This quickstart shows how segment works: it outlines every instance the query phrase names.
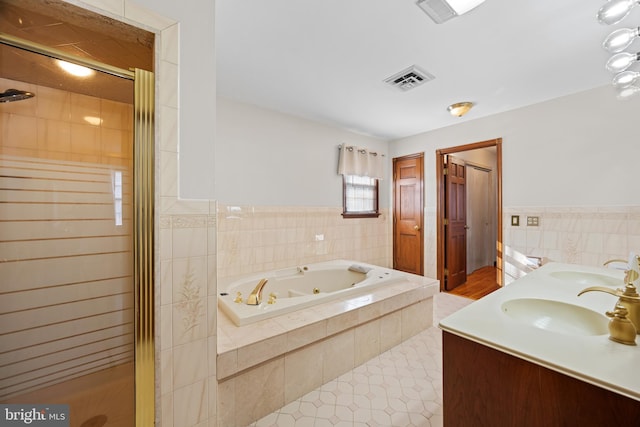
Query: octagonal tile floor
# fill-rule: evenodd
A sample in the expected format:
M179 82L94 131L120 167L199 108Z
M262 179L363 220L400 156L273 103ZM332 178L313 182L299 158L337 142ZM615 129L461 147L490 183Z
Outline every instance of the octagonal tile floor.
M442 427L442 343L441 332L437 325L440 319L474 301L469 299L439 292L434 298L434 326L348 372L252 424L251 427L322 427L329 426L352 427L401 427L405 426Z

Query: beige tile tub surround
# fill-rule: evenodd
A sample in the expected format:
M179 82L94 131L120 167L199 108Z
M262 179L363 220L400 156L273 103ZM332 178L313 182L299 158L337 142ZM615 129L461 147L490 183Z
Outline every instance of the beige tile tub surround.
M433 297L439 286L436 280L416 276L415 281L404 281L376 289L367 294L329 302L313 307L240 327L235 326L224 314L219 313L217 370L218 376L218 423L225 426L244 426L304 395L431 326L433 321Z
M218 226L218 277L222 284L250 274L288 267L338 259L349 259L390 268L391 254L391 224L388 218L388 212L382 210L382 215L375 219L343 219L341 208L296 206L233 206L218 202L217 210Z

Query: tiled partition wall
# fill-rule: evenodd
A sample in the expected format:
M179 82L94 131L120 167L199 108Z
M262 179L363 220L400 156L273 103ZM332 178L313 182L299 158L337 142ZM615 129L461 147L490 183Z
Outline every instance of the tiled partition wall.
M386 210L377 219L343 219L341 208L292 207L236 206L218 204L218 277L222 282L248 274L336 259L346 259L390 267L391 261L391 229Z
M157 334L159 338L158 373L160 402L158 408L162 426L192 426L209 419L211 425L215 425L216 391L216 325L217 307L215 265L216 252L215 219L215 203L203 201L177 201L164 207L159 220L160 275L157 281L160 286L159 298L160 304Z
M541 257L543 262L558 262L600 266L607 260L619 258L627 259L631 252L640 253L640 206L599 206L597 207L515 207L505 208L503 212L504 233L503 238L504 245L505 283L509 283L526 273L530 269L525 265L527 256ZM539 226L527 226L527 217L535 216L539 217ZM513 215L519 216L519 226L512 225L511 220Z

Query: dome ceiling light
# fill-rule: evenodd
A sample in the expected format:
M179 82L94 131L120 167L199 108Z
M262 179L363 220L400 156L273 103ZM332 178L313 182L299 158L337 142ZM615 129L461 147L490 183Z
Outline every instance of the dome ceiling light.
M461 117L467 113L473 106L474 104L471 102L457 102L459 103L455 103L448 106L447 109L452 116Z

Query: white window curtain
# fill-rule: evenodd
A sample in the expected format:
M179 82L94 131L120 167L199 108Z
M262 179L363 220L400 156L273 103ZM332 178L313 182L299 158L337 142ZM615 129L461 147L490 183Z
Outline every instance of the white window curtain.
M338 174L347 175L366 176L372 178L383 179L383 165L382 154L361 147L342 145L340 146L340 152L338 168Z

